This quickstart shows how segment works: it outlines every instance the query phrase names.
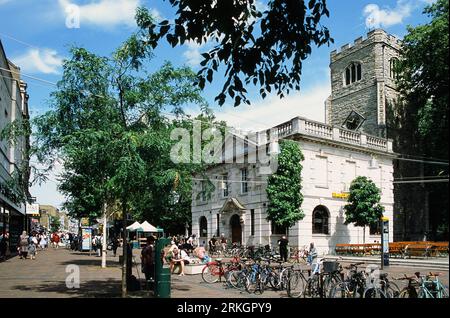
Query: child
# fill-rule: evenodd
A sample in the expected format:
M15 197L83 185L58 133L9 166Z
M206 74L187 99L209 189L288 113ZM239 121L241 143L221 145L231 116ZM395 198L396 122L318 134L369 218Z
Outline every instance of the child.
M28 247L28 254L30 255L30 259L35 260L36 258L36 245L34 241L32 239Z

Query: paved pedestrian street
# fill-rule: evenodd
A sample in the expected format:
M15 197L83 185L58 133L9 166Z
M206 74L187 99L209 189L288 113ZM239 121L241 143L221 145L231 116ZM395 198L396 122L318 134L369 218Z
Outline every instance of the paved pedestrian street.
M107 256L107 269L101 269L101 257L91 254L71 251L63 248L55 249L50 249L38 252L36 260L22 259L16 256L0 263L0 298L61 298L72 297L81 298L104 297L121 297L121 269L118 257ZM172 275L171 294L172 298L287 298L286 291L280 292L268 290L261 295L255 295L228 288L223 283L209 284L203 282L200 275L188 275L181 277L177 275ZM412 274L416 271L426 272L435 271L429 268L391 266L386 270L390 277L400 277L403 273ZM74 267L67 265L77 265L79 269L80 284L79 288L67 288L66 280ZM140 271L139 250L133 250L136 263L133 267L133 274L143 280L143 275ZM153 297L153 292L131 292L129 297ZM439 270L443 275L439 277L448 288L449 277L448 270Z

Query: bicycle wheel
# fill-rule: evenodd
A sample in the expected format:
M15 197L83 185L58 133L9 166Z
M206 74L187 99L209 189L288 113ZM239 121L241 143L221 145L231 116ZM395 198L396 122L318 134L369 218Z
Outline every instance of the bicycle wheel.
M346 283L342 282L335 284L331 289L329 298L353 298L353 293L350 292L348 288Z
M341 279L337 276L334 275L326 277L323 283L323 297L327 298L331 296L331 291L332 287L340 283L341 283Z
M219 280L220 274L220 267L215 263L210 263L205 266L202 271L202 278L204 282L209 283L215 283Z
M257 288L256 275L253 273L250 274L246 276L245 284L245 288L248 293L253 293L255 292Z
M281 284L279 275L275 272L273 271L269 273L267 278L268 283L272 289L278 290L279 289Z
M305 289L307 284L306 280L303 275L298 272L293 272L288 279L287 286L287 288L286 286L288 296L292 298L297 298L304 297Z
M418 295L416 290L411 290L406 287L400 293L398 297L399 298L418 298Z
M387 298L386 294L383 292L381 288L376 287L372 287L367 289L366 289L364 293L363 298Z
M400 293L400 289L397 284L396 284L392 282L388 282L388 285L385 291L386 296L389 298L399 298Z

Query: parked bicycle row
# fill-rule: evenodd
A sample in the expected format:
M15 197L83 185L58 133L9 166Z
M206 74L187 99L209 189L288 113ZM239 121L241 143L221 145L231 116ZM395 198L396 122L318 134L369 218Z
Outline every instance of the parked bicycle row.
M222 282L226 288L232 288L252 294L263 294L265 290L284 291L289 297L296 298L390 298L448 298L448 290L439 279L439 273L429 273L425 275L417 273L411 276L406 275L390 278L387 273L381 273L376 265L368 265L363 262L354 263L347 265L342 265L339 261L322 258L305 266L299 263L295 264L285 263L280 258L270 257L242 258L236 256L227 262L220 258L206 264L202 272L202 278L207 283L213 283Z

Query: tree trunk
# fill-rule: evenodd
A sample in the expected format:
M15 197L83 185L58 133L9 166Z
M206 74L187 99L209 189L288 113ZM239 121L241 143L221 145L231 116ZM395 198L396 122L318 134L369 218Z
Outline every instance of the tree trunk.
M365 244L365 236L366 232L365 234L365 227L367 226L363 226L363 244Z
M127 297L127 255L128 257L127 248L127 228L126 230L127 224L127 213L126 208L124 203L122 210L123 218L123 222L122 226L123 230L123 255L122 260L123 258L122 269L122 296L123 298Z
M106 263L107 243L107 214L106 203L104 203L103 206L103 232L102 251L102 268L107 268Z

